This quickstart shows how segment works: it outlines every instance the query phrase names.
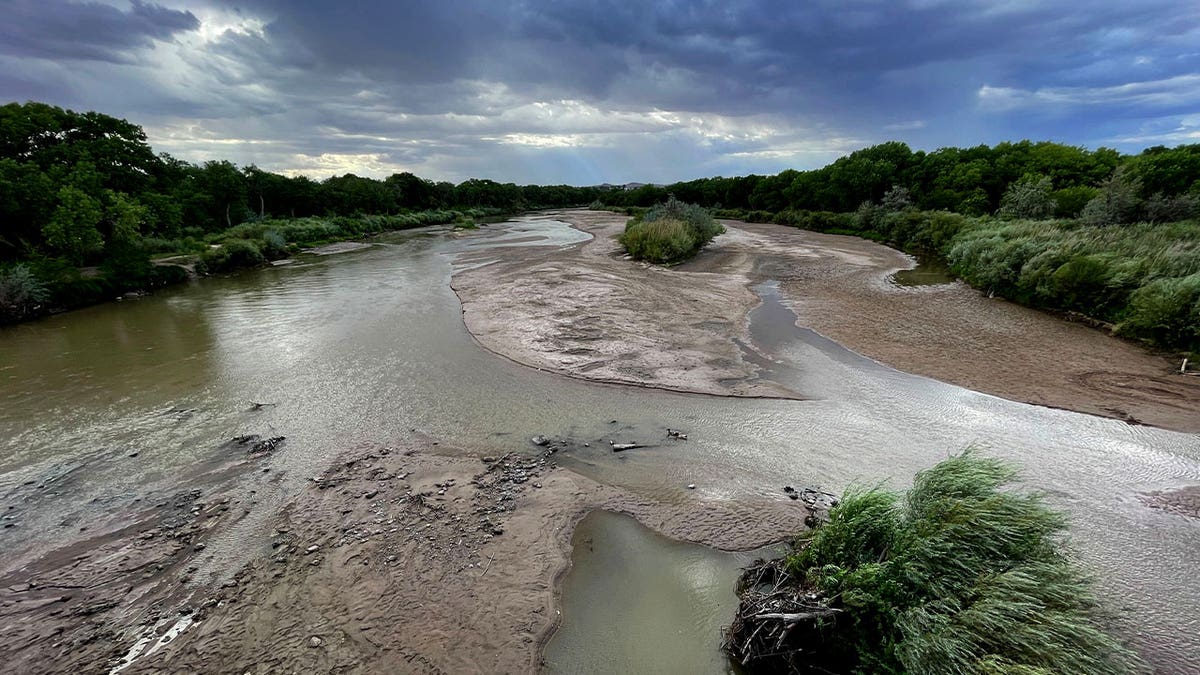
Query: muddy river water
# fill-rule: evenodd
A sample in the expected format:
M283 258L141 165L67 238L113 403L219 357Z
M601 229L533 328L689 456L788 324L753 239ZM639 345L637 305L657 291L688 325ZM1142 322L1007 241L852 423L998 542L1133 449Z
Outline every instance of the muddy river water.
M565 246L589 237L550 217L534 215L459 238L438 228L379 237L366 248L331 256L301 256L288 265L195 283L136 300L103 305L0 331L0 497L8 528L0 529L0 554L7 569L65 541L112 506L170 486L173 475L214 453L221 442L237 434L286 435L287 442L270 460L271 473L245 476L264 505L283 504L340 452L361 443L387 443L414 428L477 452L527 451L532 434L600 440L618 425L631 440L660 439L664 425L688 429L689 442L615 455L598 442L559 461L585 475L666 501L782 497L781 485L814 485L837 491L853 481L885 481L902 488L913 473L970 444L1022 464L1027 481L1072 515L1073 544L1119 615L1122 628L1162 672L1200 672L1200 522L1144 507L1138 493L1200 482L1200 437L1012 402L892 370L794 325L794 316L772 283L755 287L764 303L752 312L745 357L763 366L763 375L802 395L803 401L722 398L589 383L523 367L481 349L463 327L460 304L448 284L462 253L497 246ZM211 546L216 566L232 570L271 511L257 511ZM624 525L589 523L617 541L634 541ZM587 628L565 621L550 654ZM712 564L729 579L735 566L722 557ZM671 556L649 544L638 544L658 561ZM275 404L251 412L251 402Z

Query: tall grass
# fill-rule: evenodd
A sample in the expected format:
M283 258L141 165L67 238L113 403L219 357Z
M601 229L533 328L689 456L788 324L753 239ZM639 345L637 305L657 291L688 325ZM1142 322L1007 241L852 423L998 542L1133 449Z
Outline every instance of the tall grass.
M842 651L841 661L859 672L954 674L1017 673L1127 673L1137 668L1136 657L1104 631L1104 621L1088 577L1063 552L1066 518L1046 505L1040 495L1010 489L1016 473L1009 464L968 451L919 474L906 496L880 488L851 490L831 512L829 522L818 528L787 560L788 571L846 617L833 623L831 644Z

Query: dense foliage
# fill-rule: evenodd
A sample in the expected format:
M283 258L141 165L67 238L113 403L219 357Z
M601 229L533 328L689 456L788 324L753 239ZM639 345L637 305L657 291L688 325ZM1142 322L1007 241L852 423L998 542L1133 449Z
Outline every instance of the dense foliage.
M819 527L787 557L786 570L811 593L842 614L823 625L822 647L840 652L824 657L857 672L953 674L1034 673L1121 673L1134 671L1135 657L1105 632L1090 581L1063 552L1064 516L1046 506L1041 496L1010 489L1016 472L1008 464L967 451L917 475L906 496L880 488L850 490L830 512L829 522Z
M1113 223L1155 218L1149 206L1169 202L1175 210L1170 219L1177 220L1196 215L1194 210L1200 191L1200 143L1169 149L1158 145L1131 157L1103 147L1094 151L1048 142L1020 142L968 148L943 148L932 152L912 151L905 143L891 142L856 151L820 169L808 171L787 170L772 176L714 177L662 186L644 185L632 190L603 193L601 199L607 207L650 206L673 194L681 200L712 208L774 214L783 211L852 213L864 202L879 202L896 187L904 188L912 207L922 210L944 210L975 216L997 213L1013 183L1037 184L1047 178L1054 212L1046 214L1062 218L1077 218L1104 187L1111 184L1132 186L1133 209L1106 208ZM1020 217L1043 217L1044 202L1037 201L1039 211L1014 214ZM1119 166L1124 170L1114 177Z
M663 264L677 263L692 257L725 230L707 210L699 206L678 201L672 194L663 204L656 204L630 221L618 240L633 259Z
M179 280L181 270L150 265L149 254L199 253L217 245L203 262L210 269L225 269L285 254L291 244L305 245L394 228L458 221L476 215L491 215L533 208L587 204L598 196L600 189L559 186L520 186L473 179L456 185L399 173L380 181L348 174L318 182L305 177L290 177L218 160L195 165L153 153L140 126L96 112L80 113L34 102L0 106L0 287L38 288L38 293L20 293L20 302L0 297L0 321L18 319L44 311L50 306L67 307ZM305 219L294 225L283 224L292 218ZM237 230L246 223L251 231Z

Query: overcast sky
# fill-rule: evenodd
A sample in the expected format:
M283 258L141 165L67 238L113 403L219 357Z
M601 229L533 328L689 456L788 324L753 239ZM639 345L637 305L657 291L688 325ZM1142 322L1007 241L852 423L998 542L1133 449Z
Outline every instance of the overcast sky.
M190 2L67 2L63 0L0 0L0 100L40 100L77 110L97 110L143 124L155 149L195 162L216 158L320 178L348 172L379 177L400 171L456 182L471 177L528 183L666 182L689 178L816 168L856 148L899 139L920 150L1030 138L1135 151L1152 144L1200 143L1200 3L1195 0L1093 0L1075 3L1028 0L922 0L634 1L576 0L513 2L478 0L311 2L304 0L254 0Z

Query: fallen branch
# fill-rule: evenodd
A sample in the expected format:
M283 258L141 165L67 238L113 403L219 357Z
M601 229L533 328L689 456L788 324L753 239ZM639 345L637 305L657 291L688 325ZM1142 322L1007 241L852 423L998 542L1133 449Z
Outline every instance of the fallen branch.
M797 623L803 621L832 616L843 611L841 609L833 608L825 608L819 610L797 613L768 613L756 615L752 618L759 621L770 620L778 620L788 623Z

